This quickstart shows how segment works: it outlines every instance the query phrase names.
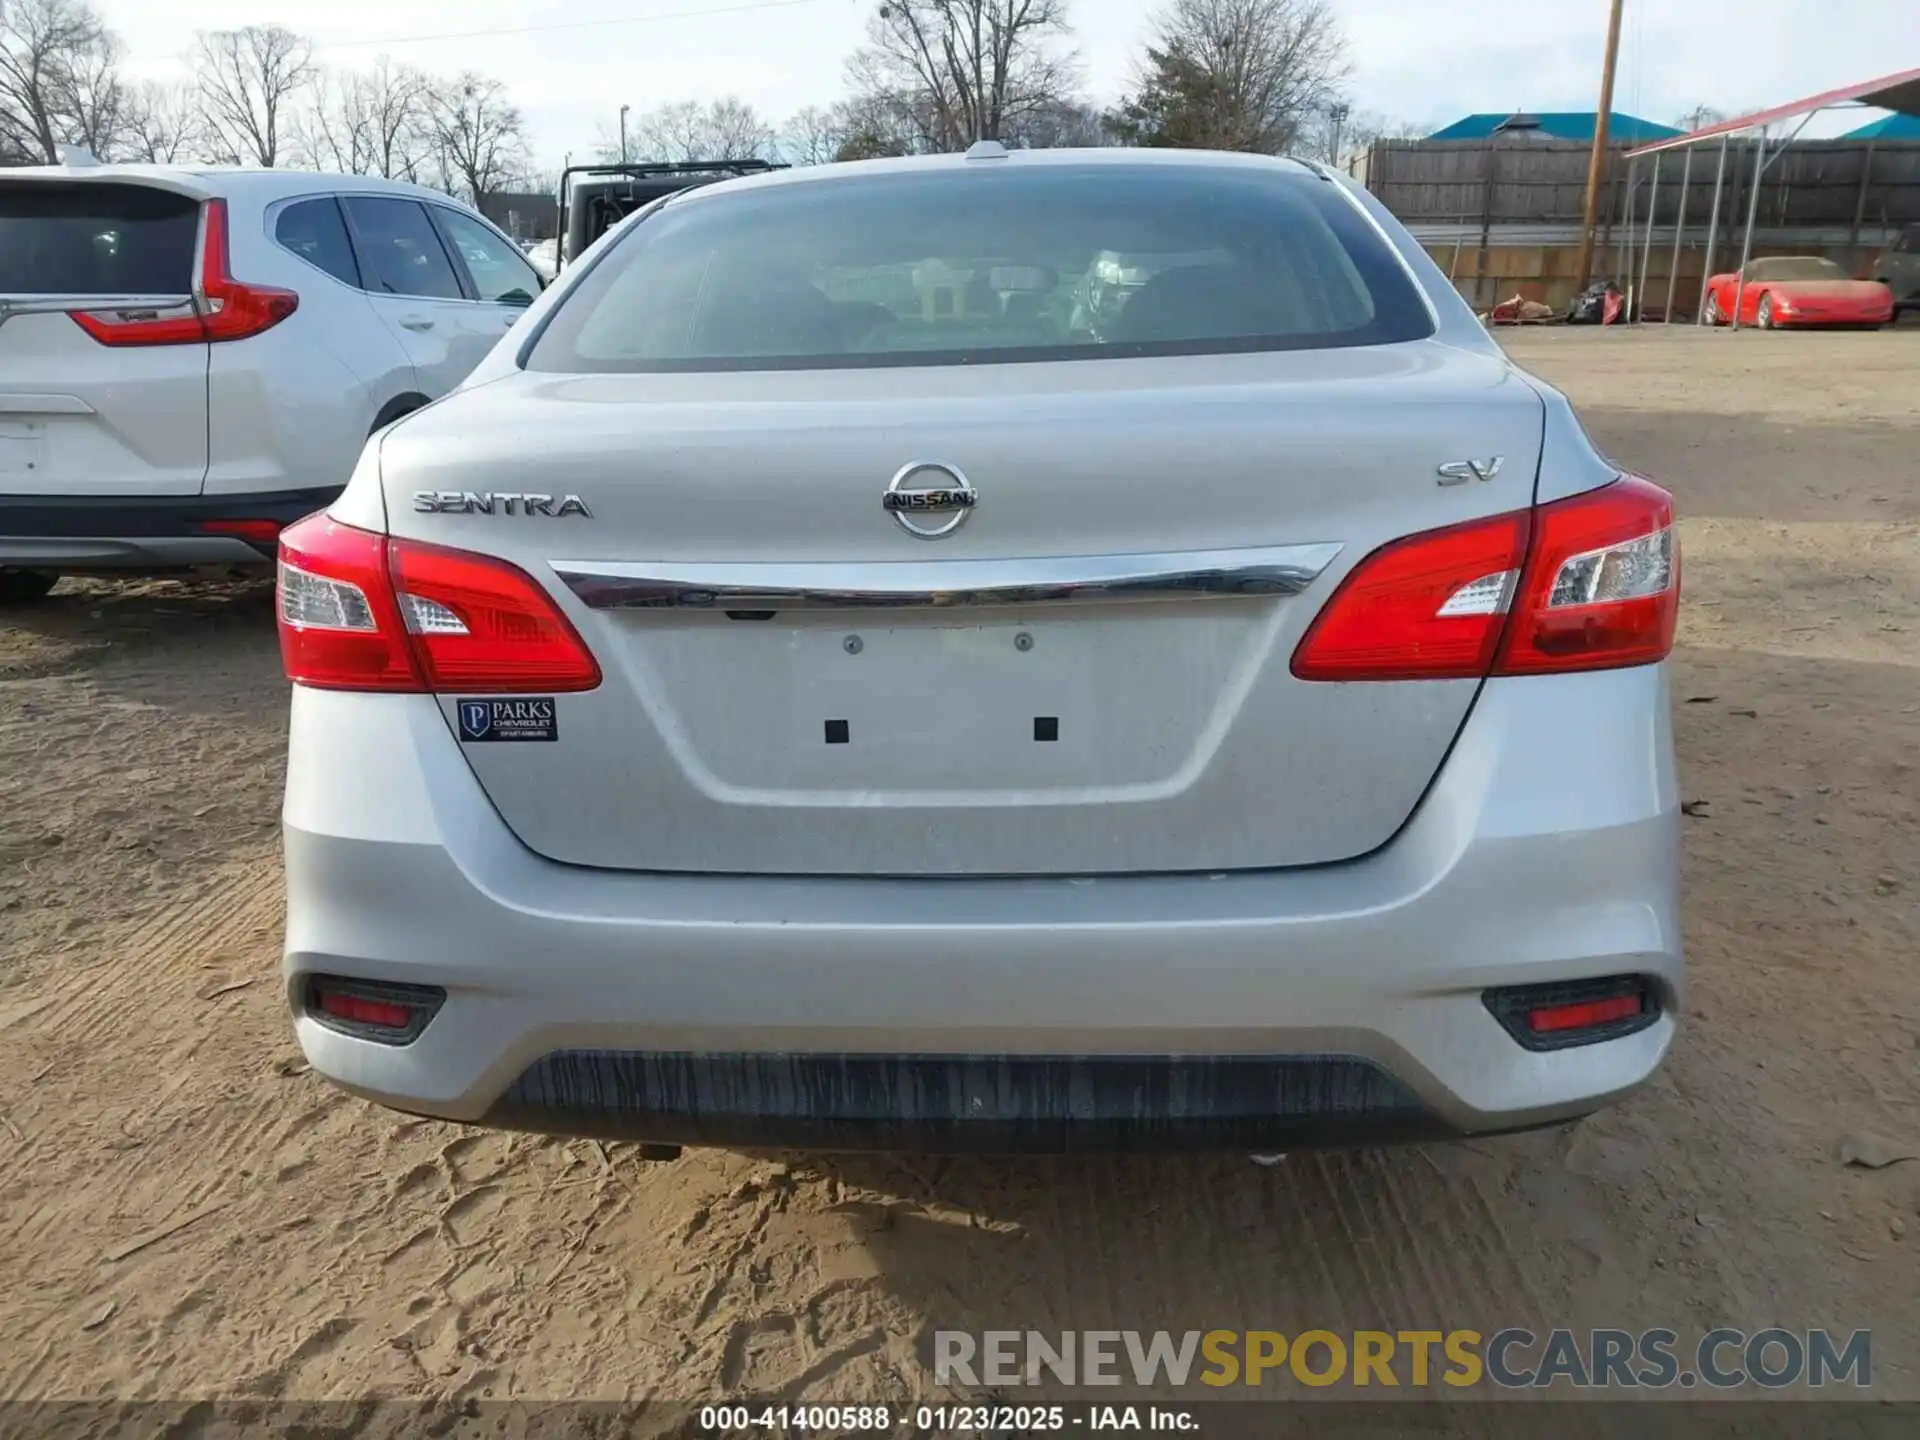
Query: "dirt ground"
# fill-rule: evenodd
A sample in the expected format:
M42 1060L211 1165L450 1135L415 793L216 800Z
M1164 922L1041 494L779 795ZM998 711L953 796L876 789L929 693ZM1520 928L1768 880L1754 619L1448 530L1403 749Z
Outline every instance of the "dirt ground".
M1513 352L1571 393L1602 448L1674 488L1682 508L1687 596L1674 690L1686 799L1687 930L1694 1008L1659 1080L1631 1101L1569 1129L1455 1146L1297 1155L1269 1170L1236 1157L990 1161L746 1156L708 1151L650 1166L625 1147L512 1136L406 1119L335 1092L301 1065L276 988L281 901L276 832L286 712L266 585L256 582L65 583L48 605L0 616L0 1277L0 1397L717 1397L746 1391L819 1400L925 1397L932 1329L1625 1327L1872 1328L1875 1394L1920 1399L1920 1160L1874 1171L1842 1165L1838 1147L1864 1133L1920 1147L1920 329L1872 335L1516 333Z

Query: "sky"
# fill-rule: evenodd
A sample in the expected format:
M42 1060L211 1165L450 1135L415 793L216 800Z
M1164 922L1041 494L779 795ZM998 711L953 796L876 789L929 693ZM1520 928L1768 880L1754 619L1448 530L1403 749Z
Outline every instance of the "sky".
M321 62L344 69L369 64L382 54L434 71L479 70L505 79L527 118L538 164L555 168L570 151L583 160L615 128L622 103L638 113L663 103L737 95L776 124L805 105L830 103L842 91L842 61L861 43L874 0L283 0L94 0L129 48L129 69L146 78L179 78L193 32L275 19L315 40ZM1668 123L1701 105L1737 114L1920 64L1920 0L1628 0L1615 109ZM1474 111L1591 110L1596 106L1608 0L1333 0L1351 44L1354 106L1434 128ZM1068 0L1088 92L1108 104L1125 91L1161 0ZM1816 119L1808 136L1836 135L1883 112L1852 113Z

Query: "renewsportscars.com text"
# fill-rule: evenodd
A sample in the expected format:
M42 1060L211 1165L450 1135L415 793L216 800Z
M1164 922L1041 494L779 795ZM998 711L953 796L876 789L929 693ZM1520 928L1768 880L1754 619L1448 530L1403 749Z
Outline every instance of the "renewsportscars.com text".
M1774 1327L1753 1331L1717 1328L1686 1341L1674 1330L1555 1329L1541 1336L1527 1329L1359 1331L1168 1331L982 1332L936 1331L934 1338L934 1383L999 1387L1051 1384L1081 1386L1333 1387L1466 1387L1616 1389L1867 1386L1871 1385L1871 1332L1792 1331Z

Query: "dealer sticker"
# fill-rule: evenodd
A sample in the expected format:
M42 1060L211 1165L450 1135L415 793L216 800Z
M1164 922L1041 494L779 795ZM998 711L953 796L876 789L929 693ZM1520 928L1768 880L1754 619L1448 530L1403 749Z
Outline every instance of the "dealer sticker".
M550 697L534 698L460 700L457 705L459 738L464 742L529 741L557 741L556 701Z

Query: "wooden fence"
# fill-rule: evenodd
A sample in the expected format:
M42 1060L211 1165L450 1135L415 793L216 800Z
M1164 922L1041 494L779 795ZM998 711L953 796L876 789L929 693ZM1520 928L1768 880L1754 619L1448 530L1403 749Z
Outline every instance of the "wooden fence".
M1559 306L1573 291L1572 259L1581 217L1590 147L1582 143L1507 135L1472 141L1388 141L1373 146L1361 172L1367 185L1453 275L1468 300L1482 307L1516 293ZM1628 162L1623 147L1613 147L1602 202L1594 278L1636 279L1646 266L1648 304L1663 305L1677 226L1682 226L1675 308L1695 304L1719 177L1718 239L1713 269L1733 268L1754 186L1755 142L1736 138L1724 150L1716 143ZM1797 142L1771 161L1759 183L1755 254L1822 253L1860 274L1905 226L1920 222L1920 142L1863 140ZM1649 204L1652 208L1652 251L1646 251Z

